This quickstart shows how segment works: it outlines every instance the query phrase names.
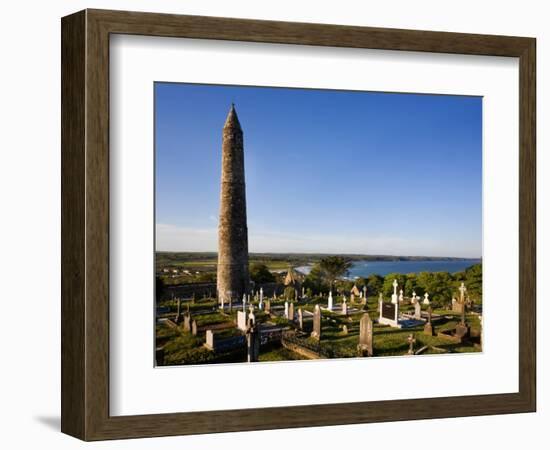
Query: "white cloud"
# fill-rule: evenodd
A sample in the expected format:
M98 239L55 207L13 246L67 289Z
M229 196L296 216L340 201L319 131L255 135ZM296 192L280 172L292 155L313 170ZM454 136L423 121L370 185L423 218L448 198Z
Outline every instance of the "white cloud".
M349 235L344 233L336 235L311 233L307 235L302 235L265 230L257 231L249 230L249 252L298 253L342 253L400 255L479 257L477 249L469 248L463 241L443 242L437 239L408 239L392 236L373 236ZM204 251L213 252L217 251L217 228L193 228L183 227L167 224L157 224L156 231L156 246L159 251Z

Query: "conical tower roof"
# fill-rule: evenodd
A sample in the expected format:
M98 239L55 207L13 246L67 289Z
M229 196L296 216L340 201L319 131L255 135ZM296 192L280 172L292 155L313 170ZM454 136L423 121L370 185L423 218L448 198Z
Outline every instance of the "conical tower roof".
M225 122L224 127L225 128L231 128L235 129L240 130L242 131L241 127L234 104L232 103Z

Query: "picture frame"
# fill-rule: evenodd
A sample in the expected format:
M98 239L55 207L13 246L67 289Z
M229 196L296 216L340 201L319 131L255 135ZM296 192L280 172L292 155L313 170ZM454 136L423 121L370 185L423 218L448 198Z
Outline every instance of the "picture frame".
M528 412L536 411L536 40L532 38L268 21L102 10L84 10L63 18L61 23L62 41L62 331L62 432L84 440L97 440L288 428ZM122 416L110 416L109 411L109 55L109 38L115 34L186 38L420 52L512 57L519 58L519 206L519 318L519 391L514 393L407 399L331 404Z

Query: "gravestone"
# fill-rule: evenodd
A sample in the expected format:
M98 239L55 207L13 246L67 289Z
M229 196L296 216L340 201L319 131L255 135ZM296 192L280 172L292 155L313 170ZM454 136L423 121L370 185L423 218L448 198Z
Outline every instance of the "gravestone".
M404 300L403 294L403 290L401 288L399 295L399 302L403 302Z
M196 336L198 332L198 328L196 320L193 320L192 322L191 329L191 333Z
M224 309L224 299L223 296L220 300L219 307L222 311L223 313Z
M421 318L421 306L419 302L416 302L414 305L414 311L415 309L414 317L416 320L420 320Z
M383 300L383 295L381 291L379 294L378 304L378 308L377 312L381 315L382 309L382 305L384 301Z
M332 291L330 291L329 294L328 298L328 302L327 309L330 311L334 310L333 309L333 302Z
M293 321L294 321L294 303L290 303L289 305L288 314L288 320Z
M342 305L342 314L344 315L348 315L348 306L344 298L344 303Z
M259 295L259 309L262 310L263 308L263 288L260 288Z
M409 334L407 340L409 344L409 348L408 353L410 355L414 355L414 344L416 341L413 334Z
M243 294L242 303L242 307L244 313L246 310L246 294Z
M188 312L184 314L183 329L184 332L190 332L191 330L191 316L189 312Z
M414 304L415 304L417 300L417 296L415 291L412 292L411 303Z
M424 334L431 336L435 336L434 331L432 323L432 308L430 305L428 308L428 318L427 322L424 327Z
M266 299L265 306L265 310L266 314L270 314L271 301L268 299L267 301Z
M350 297L350 302L353 304L355 301L355 295L352 293Z
M284 317L287 319L289 319L289 305L288 301L285 301L284 308Z
M301 295L303 299L305 296L305 287L302 287L302 295Z
M246 312L242 311L237 311L237 328L241 330L242 331L246 331L247 329L247 316Z
M256 325L256 320L254 312L254 306L251 304L249 308L249 312L247 322L247 329Z
M215 342L213 330L209 329L207 330L206 331L206 344L205 344L208 349L215 351Z
M298 326L300 330L303 330L303 313L302 308L298 308Z
M348 333L348 328L346 324L345 323L342 327L342 333L345 335L349 334Z
M373 323L368 313L364 313L360 321L360 328L359 341L358 348L359 356L373 356Z
M321 310L318 304L315 307L314 311L313 320L313 330L311 334L311 337L317 340L321 340Z

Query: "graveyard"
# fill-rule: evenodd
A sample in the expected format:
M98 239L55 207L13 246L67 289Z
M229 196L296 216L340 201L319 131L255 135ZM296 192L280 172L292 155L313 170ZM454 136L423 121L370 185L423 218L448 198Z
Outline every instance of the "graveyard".
M157 365L173 365L235 363L366 357L417 356L452 353L481 352L481 329L482 323L481 306L469 301L464 283L457 288L457 296L445 304L429 301L429 294L421 297L412 291L407 297L394 279L394 294L387 298L380 292L378 296L368 294L366 287L359 289L355 284L350 291L309 293L295 281L279 293L272 291L269 296L261 287L239 301L219 304L218 299L207 295L171 298L158 303L156 329Z

